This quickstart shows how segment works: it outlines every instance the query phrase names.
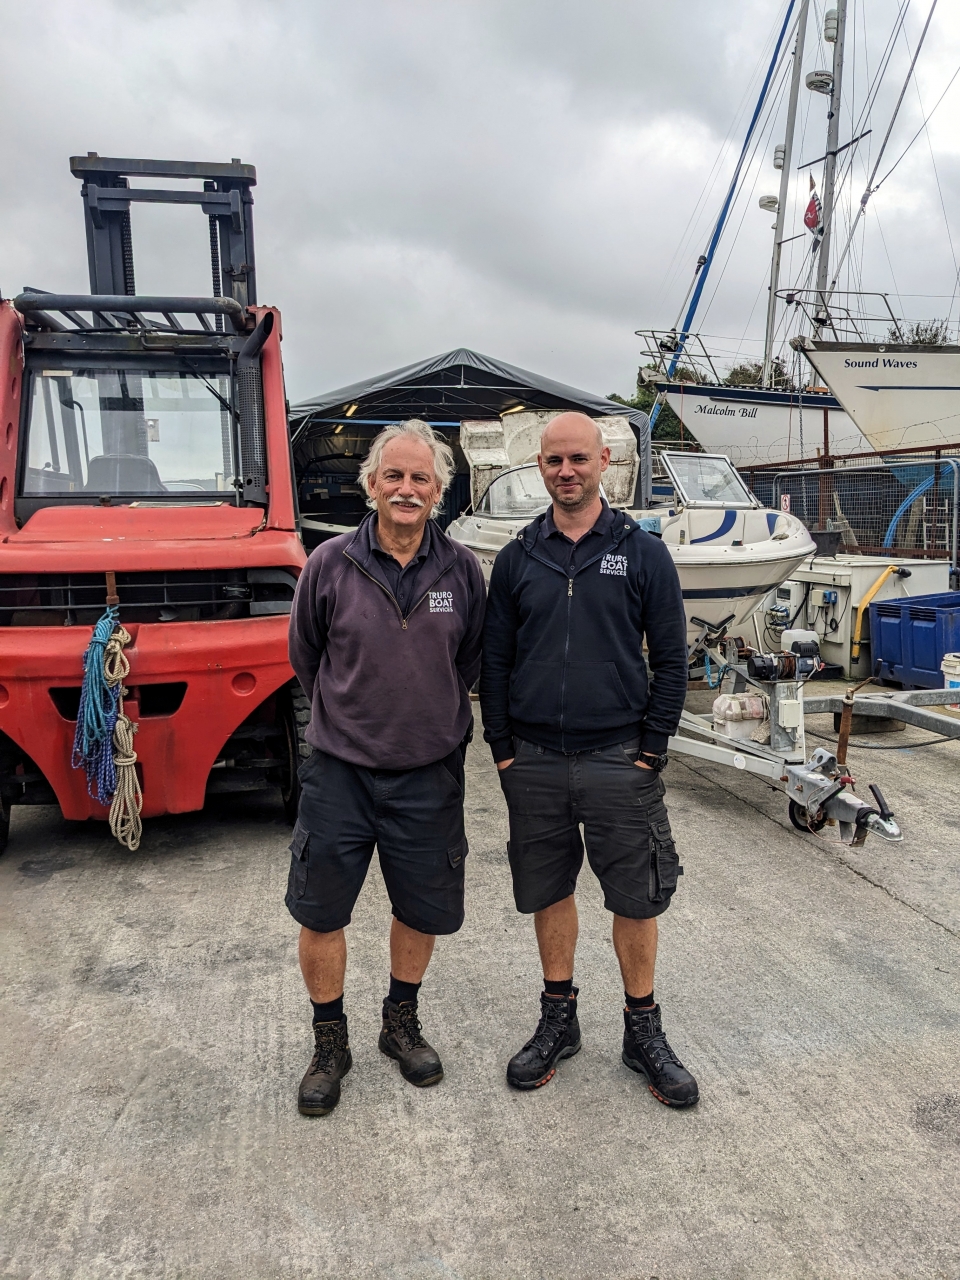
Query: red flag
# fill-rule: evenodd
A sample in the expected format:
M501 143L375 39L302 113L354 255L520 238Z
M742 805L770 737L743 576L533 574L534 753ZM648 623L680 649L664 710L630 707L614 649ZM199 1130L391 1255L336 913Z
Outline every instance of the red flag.
M804 224L815 236L822 233L822 205L816 190L815 182L811 174L810 179L810 186L811 196L804 215Z

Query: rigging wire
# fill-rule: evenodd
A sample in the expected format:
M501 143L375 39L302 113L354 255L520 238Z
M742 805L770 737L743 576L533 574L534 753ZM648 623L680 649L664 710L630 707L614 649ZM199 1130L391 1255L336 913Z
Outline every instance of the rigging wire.
M715 278L715 284L702 316L702 321L705 322L720 289L732 256L735 250L750 203L760 177L760 166L756 163L760 149L768 142L775 116L786 88L790 69L789 61L785 61L782 68L781 79L769 101L765 118L757 133L746 168L748 172L753 171L753 180L748 193L745 184L741 185L731 207L731 213L741 201L740 219L734 235L728 239L729 248L719 273Z
M664 274L665 278L660 291L661 297L674 282L681 260L686 256L688 243L700 236L701 232L694 229L694 223L698 222L736 138L741 130L743 118L756 91L756 81L768 59L768 52L773 35L773 31L759 53L753 70L746 81L744 89L725 136L719 148L695 205Z
M891 32L888 37L876 71L871 78L869 72L866 39L862 45L867 78L868 90L857 123L853 123L853 95L850 99L851 136L855 137L862 131L877 97L912 0L901 0ZM852 147L845 156L837 182L834 209L834 217L839 209L847 213L844 221L849 228L852 224L848 207L852 204L852 192L846 181L852 177L857 152ZM816 267L816 259L804 249L802 258L803 276L800 287L809 289ZM783 325L783 339L800 324L801 314L799 309L789 317L785 311L778 325L778 332ZM802 152L808 131L813 100L811 95L802 119L800 132ZM789 252L788 266L785 276L796 278L796 246L792 243ZM802 202L801 192L795 187L793 193L793 214L797 217L797 205ZM825 56L821 25L818 29L818 56ZM856 44L851 41L854 64L856 60ZM820 6L815 1L815 9L820 19ZM852 270L848 267L848 282ZM853 271L854 275L859 276L859 271Z
M894 294L897 300L898 311L903 312L903 305L892 262L889 251L883 231L878 209L874 208L874 216L883 247L894 288Z
M740 156L730 182L725 200L715 224L704 262L697 272L698 279L683 322L683 333L681 337L679 350L673 354L667 376L671 378L679 360L685 338L699 303L702 292L739 183L744 161L753 138L753 134L784 46L784 42L793 11L795 0L789 0L786 13L762 88L760 97L754 110ZM651 426L655 420L660 406L658 402L651 418Z
M875 104L912 0L901 0L901 4L878 67L869 85L867 94L856 124L851 123L851 136L856 137L861 134ZM847 182L852 179L857 150L851 147L846 151L835 185L833 208L827 217L832 220L836 216L838 208L843 209L843 200L851 198ZM805 262L805 271L801 288L807 290L811 287L817 260L814 253ZM838 275L843 261L842 256L835 268ZM835 280L828 292L828 296L836 289ZM852 224L848 221L847 226L852 230Z
M870 118L870 113L875 105L910 7L911 0L902 0L876 70L872 77L867 73L868 90L857 120L853 123L853 109L851 104L851 136L855 137L863 131ZM846 249L851 248L859 216L851 218L848 210L852 202L852 181L855 164L858 158L856 149L850 148L844 158L836 184L833 217L846 208L847 216L844 220L849 233ZM809 289L812 283L817 257L804 254L804 273L798 289ZM859 267L847 266L847 284L860 282L862 271L862 250ZM835 276L829 292L834 292L843 262L842 256L835 266ZM801 316L799 308L791 319L791 326L795 319L798 329ZM864 59L866 64L868 48L864 40ZM808 118L804 119L803 138L805 138ZM793 270L794 254L791 248L790 265ZM872 150L872 143L868 143L868 150Z
M856 227L866 210L866 206L873 192L873 182L875 178L902 104L910 84L913 80L915 67L928 30L939 0L932 0L930 9L908 69L907 74L893 110L890 120L861 200L860 205L846 244L834 268L834 276L827 292L828 301L835 289L840 270L846 258ZM954 264L956 269L956 260L954 255Z
M960 65L956 70L934 106L926 116L918 129L892 166L876 184L873 189L875 193L880 187L891 175L901 162L922 133L926 130L927 125L960 73Z

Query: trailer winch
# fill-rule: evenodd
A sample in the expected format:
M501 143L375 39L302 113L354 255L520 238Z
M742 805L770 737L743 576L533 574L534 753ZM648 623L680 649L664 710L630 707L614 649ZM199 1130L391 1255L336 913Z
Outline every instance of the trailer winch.
M719 695L714 704L716 718L684 710L677 733L669 742L669 751L758 775L788 797L790 822L799 830L819 833L826 825L837 827L841 844L861 846L870 832L890 842L902 840L902 832L878 786L870 784L871 805L855 793L855 781L845 764L850 725L854 715L899 720L949 739L960 740L960 719L935 712L932 708L956 702L956 689L903 691L870 686L872 679L850 687L843 695L808 696L805 687L822 666L818 647L812 634L787 633L791 649L776 653L757 653L739 640L726 639L708 650L707 673L714 664L723 676L715 684ZM820 746L807 755L805 715L831 713L842 717L836 751ZM739 715L736 703L749 693L751 703L763 699L763 720L747 707L748 717L738 725L729 721Z

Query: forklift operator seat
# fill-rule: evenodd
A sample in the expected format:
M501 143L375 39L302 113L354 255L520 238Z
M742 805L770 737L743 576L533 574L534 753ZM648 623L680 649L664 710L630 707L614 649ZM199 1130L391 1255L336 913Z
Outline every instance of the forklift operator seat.
M147 494L167 492L154 462L147 456L122 453L96 456L89 460L87 481L84 487L85 492L125 494Z

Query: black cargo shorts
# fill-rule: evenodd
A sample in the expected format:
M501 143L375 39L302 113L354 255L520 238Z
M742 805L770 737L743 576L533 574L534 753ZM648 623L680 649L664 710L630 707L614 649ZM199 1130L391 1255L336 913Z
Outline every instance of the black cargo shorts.
M665 790L659 773L637 767L639 739L596 750L564 754L517 739L515 761L499 774L509 811L510 837L508 851L517 910L529 914L546 908L574 893L584 854L583 826L588 860L603 889L606 909L631 919L653 918L666 910L682 873L663 798Z
M382 872L395 917L410 928L426 934L451 934L460 929L464 916L464 874L467 851L463 811L464 758L459 748L439 762L407 771L375 770L354 765L317 750L299 768L302 792L292 843L286 906L297 922L316 932L332 932L349 924L376 845Z

